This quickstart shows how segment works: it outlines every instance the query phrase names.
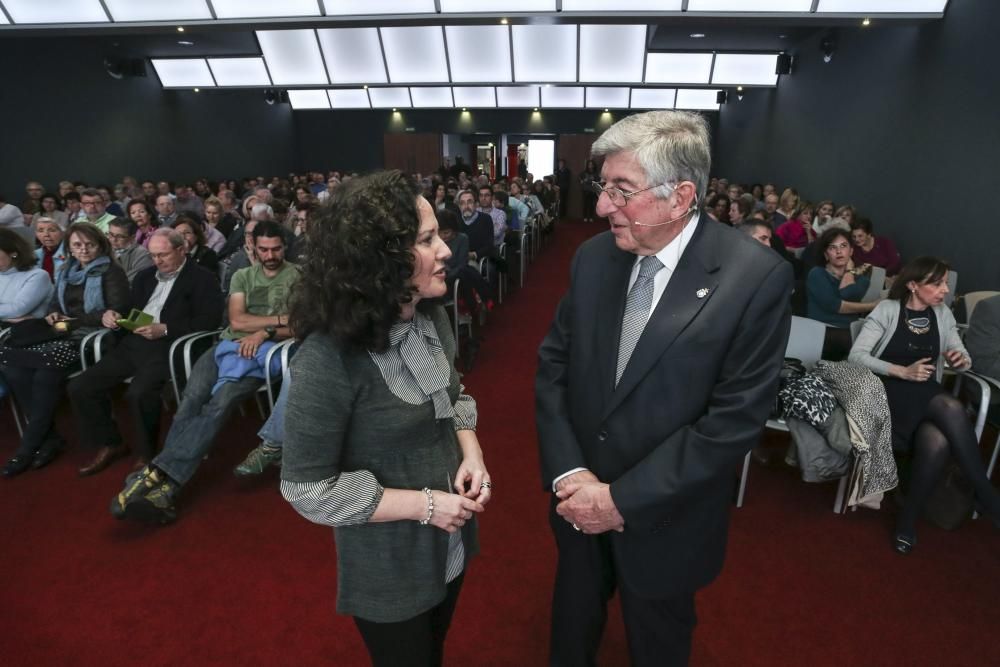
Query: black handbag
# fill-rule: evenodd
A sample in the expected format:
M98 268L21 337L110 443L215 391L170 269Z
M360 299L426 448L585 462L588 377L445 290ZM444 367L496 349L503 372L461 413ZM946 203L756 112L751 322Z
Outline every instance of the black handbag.
M3 343L9 347L24 348L42 344L48 342L65 338L69 335L69 326L63 331L58 330L44 319L40 318L18 321L10 327L10 331Z

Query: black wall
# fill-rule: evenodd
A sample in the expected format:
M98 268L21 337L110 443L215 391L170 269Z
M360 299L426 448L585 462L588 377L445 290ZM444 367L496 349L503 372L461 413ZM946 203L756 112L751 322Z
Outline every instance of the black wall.
M0 41L0 68L3 88L0 118L3 136L0 146L0 192L18 206L25 197L26 180L38 180L53 190L62 179L115 184L125 175L151 179L189 180L199 176L235 178L246 175L287 173L296 167L294 117L288 105L266 106L261 90L217 90L200 92L163 90L150 65L147 78L113 79L104 72L103 61L106 38L5 38Z
M949 259L959 273L958 292L1000 288L1000 266L994 206L1000 131L996 116L1000 103L995 46L1000 23L1000 3L952 1L943 20L917 26L893 26L875 22L870 29L841 30L832 63L823 63L818 37L798 47L793 75L782 77L777 89L749 89L741 103L732 95L720 114L715 173L742 182L769 182L796 187L803 198L852 203L874 222L877 232L893 237L906 259L928 253Z

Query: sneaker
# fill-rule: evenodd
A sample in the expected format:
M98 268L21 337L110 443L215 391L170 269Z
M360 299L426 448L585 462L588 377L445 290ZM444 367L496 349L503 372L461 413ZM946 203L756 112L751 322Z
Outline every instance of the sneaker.
M282 455L282 449L264 444L263 443L251 451L243 462L233 469L236 476L254 476L262 474L266 468L272 465L280 466Z
M151 466L146 466L140 470L129 475L126 479L125 489L112 500L110 511L118 519L129 518L166 524L176 519L176 509L173 502L173 497L176 492L176 485L165 475Z

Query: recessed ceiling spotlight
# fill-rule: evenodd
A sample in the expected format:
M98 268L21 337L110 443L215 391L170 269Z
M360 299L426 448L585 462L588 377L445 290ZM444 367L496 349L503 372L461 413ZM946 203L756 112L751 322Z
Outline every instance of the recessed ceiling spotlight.
M197 87L192 90L196 93L200 92L200 88L197 88Z
M538 107L534 107L533 111L536 112L540 111L539 110Z
M368 85L366 83L363 87L363 89L367 90L368 89Z
M176 42L178 45L187 46L193 46L194 42L193 41L185 40L180 40Z
M468 111L467 107L463 107L462 110L463 112L467 112Z
M742 91L743 90L743 86L738 86L737 89L738 91Z
M606 107L604 110L605 113L608 113L609 111L608 107L607 109Z
M778 37L780 39L786 39L787 37L787 35L785 34L779 34Z
M500 23L500 24L505 25L507 25L509 21L508 20L507 18L501 18Z
M698 39L705 38L707 34L703 33L691 33L689 36L694 39Z
M393 108L392 110L393 112L397 112L398 110L397 108Z
M865 17L862 22L862 26L866 27L870 26L871 22L870 18L866 17Z
M186 29L182 26L177 26L177 31L180 32L184 32L185 30Z

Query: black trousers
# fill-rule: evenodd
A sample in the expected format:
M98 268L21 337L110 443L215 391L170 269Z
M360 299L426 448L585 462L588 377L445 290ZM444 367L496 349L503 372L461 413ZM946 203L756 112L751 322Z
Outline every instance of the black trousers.
M84 445L94 448L121 445L123 440L112 413L112 391L129 377L133 378L124 395L134 424L136 436L132 449L136 456L149 460L154 456L159 434L162 407L161 402L162 390L169 377L166 346L130 334L114 349L93 366L69 382L68 392L77 420L81 440Z
M2 372L27 420L17 455L29 455L35 453L46 443L50 446L61 446L61 441L54 428L54 418L67 374L65 369L32 368L8 365L2 368Z
M596 657L607 616L606 605L617 589L619 594L632 667L688 665L692 636L696 621L693 591L662 599L648 599L619 584L621 577L620 569L614 559L609 535L586 535L577 531L555 512L553 503L550 519L557 543L559 555L553 599L550 664L559 667L579 667L596 665Z
M445 599L435 607L413 618L393 623L378 623L357 617L353 617L375 667L438 667L442 665L444 643L453 615L464 576L464 572L448 584Z

